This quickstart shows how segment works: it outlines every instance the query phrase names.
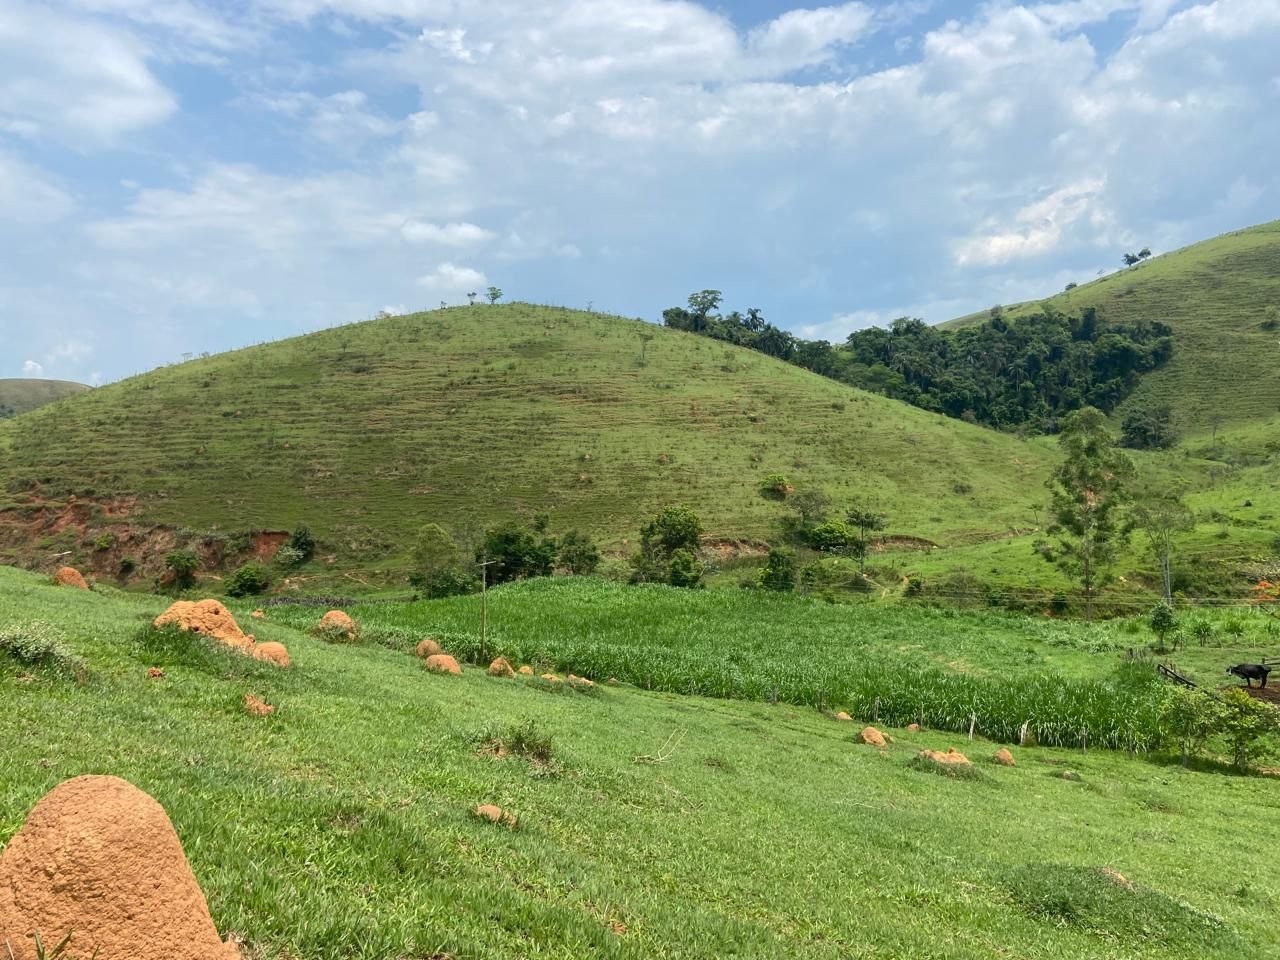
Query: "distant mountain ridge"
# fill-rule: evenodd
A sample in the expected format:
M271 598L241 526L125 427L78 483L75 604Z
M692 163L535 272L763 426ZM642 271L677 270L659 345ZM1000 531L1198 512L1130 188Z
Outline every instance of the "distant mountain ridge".
M1280 412L1280 224L1279 220L1233 232L1162 255L1041 300L1003 307L1004 316L1013 320L1049 307L1072 315L1093 306L1104 320L1114 323L1157 322L1172 327L1175 349L1167 365L1146 375L1116 411L1120 415L1137 406L1168 405L1183 432L1206 432L1231 423L1246 424L1266 419ZM941 325L945 328L974 325L990 318L985 310Z
M67 381L36 379L14 379L0 379L0 419L9 418L25 413L69 396L91 389L83 384Z

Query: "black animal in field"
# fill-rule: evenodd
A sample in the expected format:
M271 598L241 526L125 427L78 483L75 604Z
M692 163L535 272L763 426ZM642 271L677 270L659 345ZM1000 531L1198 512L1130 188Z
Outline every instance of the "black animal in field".
M1265 687L1271 667L1260 664L1239 664L1227 668L1226 673L1246 680L1246 685L1252 687L1252 680L1260 680L1260 687Z

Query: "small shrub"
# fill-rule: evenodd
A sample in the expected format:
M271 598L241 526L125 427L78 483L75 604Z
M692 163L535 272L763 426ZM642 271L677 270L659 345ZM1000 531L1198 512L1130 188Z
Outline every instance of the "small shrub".
M0 654L25 668L46 670L81 680L86 676L86 667L83 661L70 650L61 634L50 625L40 622L0 627Z
M116 538L113 532L104 532L96 537L94 541L94 547L95 551L102 552L109 550L115 545Z
M285 544L278 549L274 558L274 563L283 570L290 570L302 565L307 560L302 552L290 544Z
M769 553L766 565L761 572L759 582L762 588L782 592L789 592L794 590L796 583L796 557L794 551L783 548L772 548Z
M1241 771L1247 769L1250 761L1259 751L1261 740L1268 735L1280 732L1280 709L1253 698L1239 688L1227 691L1223 698L1223 710L1221 720L1221 731L1231 748L1234 766Z
M783 500L795 490L787 477L780 473L770 473L764 480L760 489L761 495L767 498Z
M266 570L259 564L255 562L247 562L240 567L228 578L226 591L230 597L241 597L260 594L266 591L270 582Z
M195 573L199 566L199 560L195 553L189 550L177 550L168 554L165 559L165 566L172 573L174 586L182 589L192 586L195 581Z
M1149 615L1149 623L1152 630L1157 636L1159 643L1158 652L1165 652L1167 637L1177 629L1178 619L1173 609L1167 602L1161 601L1152 608Z
M500 727L489 726L478 733L473 739L479 742L481 752L500 759L510 756L515 756L528 761L531 765L530 774L536 777L555 777L561 772L561 765L555 760L552 737L539 729L534 721L527 720Z
M671 586L689 588L695 587L699 585L706 569L691 550L679 549L672 553L668 567L668 581Z
M130 576L137 569L137 561L131 557L125 557L120 560L119 567L119 576L124 577Z

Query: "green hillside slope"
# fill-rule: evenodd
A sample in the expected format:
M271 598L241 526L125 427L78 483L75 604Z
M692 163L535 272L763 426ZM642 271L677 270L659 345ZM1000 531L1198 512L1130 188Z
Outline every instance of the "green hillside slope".
M106 531L163 525L201 530L287 529L302 520L314 528L327 552L368 565L394 556L422 523L435 520L461 534L506 517L549 511L554 528L583 527L618 548L657 507L678 501L695 507L711 533L726 538L775 536L785 507L758 494L765 475L784 472L797 489L821 488L841 502L867 497L890 513L890 532L949 542L986 538L1022 521L1026 501L1039 496L1052 452L1049 442L1027 443L858 391L744 349L630 320L517 304L444 310L361 323L157 370L0 425L0 489L8 490L0 517L0 538L72 550Z
M1108 320L1116 322L1160 321L1174 328L1176 352L1166 367L1146 375L1118 412L1147 403L1170 404L1183 431L1203 431L1215 425L1269 418L1280 411L1280 220L1231 233L1169 253L1049 298L1005 307L1006 316L1017 317L1045 305L1071 313L1092 305ZM953 320L949 325L962 325L985 321L987 312Z
M0 419L21 414L66 397L88 390L87 385L66 381L34 379L0 379Z

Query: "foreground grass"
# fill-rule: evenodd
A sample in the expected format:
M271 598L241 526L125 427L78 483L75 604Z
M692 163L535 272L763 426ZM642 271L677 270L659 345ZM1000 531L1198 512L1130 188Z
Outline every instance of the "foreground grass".
M1129 761L1111 753L1023 749L1013 770L981 762L993 748L933 734L901 734L884 754L851 743L851 728L809 710L607 688L597 697L562 695L470 671L460 679L429 676L408 656L377 644L333 647L269 620L255 625L260 638L287 642L297 665L289 673L184 647L142 631L165 601L111 593L85 594L49 587L39 578L0 568L0 620L49 622L88 663L93 677L83 686L44 676L27 683L0 667L0 842L13 834L39 796L65 778L90 771L124 776L158 797L174 820L220 929L242 934L258 956L272 958L724 957L883 958L1260 958L1272 955L1280 882L1268 856L1240 855L1241 827L1253 852L1280 842L1275 783ZM909 768L917 748L953 745L978 758L982 776L961 782ZM492 756L480 748L487 739L530 725L551 742L551 762ZM478 822L467 810L494 801L521 816L515 832ZM251 691L280 706L273 718L250 719L238 704ZM159 662L166 678L148 681L145 670Z

